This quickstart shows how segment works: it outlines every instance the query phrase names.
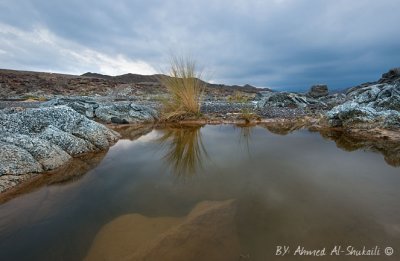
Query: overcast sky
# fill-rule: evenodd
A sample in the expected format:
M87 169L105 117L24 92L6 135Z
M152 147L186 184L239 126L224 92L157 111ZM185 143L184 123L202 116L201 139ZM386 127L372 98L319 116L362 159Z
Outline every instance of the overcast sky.
M122 0L0 0L0 68L81 74L88 71L114 75L126 73L152 74L163 71L171 53L189 55L196 59L204 69L208 79L214 82L230 84L246 84L283 89L304 89L315 83L326 83L332 88L346 87L378 79L382 73L393 67L400 67L399 0L261 0L181 0L148 0L144 1Z

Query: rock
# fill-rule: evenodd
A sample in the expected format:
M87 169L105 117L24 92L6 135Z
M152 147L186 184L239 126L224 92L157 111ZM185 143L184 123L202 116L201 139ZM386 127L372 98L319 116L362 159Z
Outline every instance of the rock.
M149 122L154 121L158 119L157 112L154 110L146 106L138 105L128 102L116 102L109 105L100 105L95 111L96 117L101 120L110 123L112 122L117 123L126 123Z
M0 155L0 175L19 175L27 173L43 172L43 169L39 162L37 162L29 152L24 149L14 145L3 142L0 142L0 148L1 146Z
M30 173L30 174L8 175L0 175L0 193L1 193L11 188L16 186L22 182L26 181L34 177L39 174L34 173ZM19 195L19 191L15 193L15 195ZM0 202L3 203L5 202Z
M83 115L84 115L89 118L94 118L95 116L94 112L96 108L100 107L99 106L93 99L81 97L79 98L57 98L49 101L42 104L41 107L51 107L55 106L66 105L71 108Z
M192 211L185 218L167 217L148 217L138 214L130 214L119 217L103 227L97 235L91 248L88 254L84 260L88 261L93 260L163 260L167 261L206 260L237 260L240 256L240 245L235 223L236 211L236 203L232 200L224 201L205 201L198 203Z
M380 115L375 109L368 107L364 107L355 102L347 102L337 106L328 112L326 114L329 123L331 127L345 126L349 125L353 123L359 123L372 122Z
M307 94L309 96L313 98L318 98L326 96L329 94L328 90L328 86L323 84L319 84L317 85L313 85L310 90Z
M301 94L285 92L272 92L268 95L264 97L257 105L258 108L269 107L276 107L295 108L318 107L326 107L326 104L323 102L306 96Z
M38 136L39 138L47 140L52 143L57 145L69 154L74 156L80 154L96 150L96 147L90 142L73 135L71 133L65 132L51 125L42 131Z
M149 107L141 105L137 105L131 102L98 102L93 99L85 97L78 97L76 98L59 98L43 103L40 107L50 107L62 105L65 105L73 109L88 118L96 118L105 122L110 123L122 124L142 122L150 122L158 119L158 115L156 111Z
M128 124L129 122L125 119L121 119L117 117L112 117L111 120L112 123L121 124Z
M379 81L379 83L388 83L400 80L400 67L391 69L386 73L382 74L382 78Z
M396 111L392 111L386 116L384 121L383 123L383 127L387 129L400 129L400 113Z
M37 137L32 137L27 135L11 133L1 133L0 140L3 142L17 146L25 150L30 153L37 162L40 163L44 170L49 170L54 169L64 164L71 159L71 156L63 150L58 146L49 142L49 141L41 139Z
M9 111L6 113L0 112L0 140L1 144L0 163L0 175L15 175L54 169L66 163L71 157L84 152L94 151L107 148L121 136L116 132L107 128L100 124L89 119L66 106L57 106L33 109Z
M348 89L346 93L346 102L343 104L335 107L326 114L330 125L333 126L343 126L350 127L355 124L360 122L369 123L375 123L376 127L382 127L390 129L395 129L400 127L398 121L399 120L398 116L400 113L400 68L397 68L390 71L382 76L383 77L380 81L373 83L367 83Z

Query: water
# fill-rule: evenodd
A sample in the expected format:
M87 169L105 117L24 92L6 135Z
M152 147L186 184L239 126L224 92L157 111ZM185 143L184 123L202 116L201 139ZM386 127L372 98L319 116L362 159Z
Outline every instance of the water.
M369 260L398 260L400 249L400 175L397 158L394 152L398 147L356 143L332 133L323 137L317 133L301 130L290 133L260 126L242 128L231 125L219 125L193 128L170 128L153 130L135 140L123 139L113 146L98 165L81 177L68 182L57 183L39 188L0 205L0 260L81 260L87 255L98 232L118 217L134 213L151 218L170 217L180 221L200 202L234 200L237 207L234 224L240 245L237 260L309 260L309 257L293 256L275 257L277 246L290 246L293 251L299 245L309 249L326 248L330 251L335 245L373 248L377 246L381 248L381 255L373 257ZM391 257L385 257L384 247L393 247L395 252ZM341 260L345 257L325 256L322 260ZM347 257L347 260L366 260L362 257Z

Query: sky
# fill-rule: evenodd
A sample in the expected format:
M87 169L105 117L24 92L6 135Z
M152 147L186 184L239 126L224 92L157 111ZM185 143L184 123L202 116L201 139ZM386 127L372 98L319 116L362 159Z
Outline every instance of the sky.
M0 0L0 68L9 69L56 72L75 74L82 74L88 71L111 75L128 73L149 74L166 72L171 55L191 56L203 71L208 81L227 84L249 84L260 87L269 87L280 90L304 90L315 84L327 84L332 89L344 88L379 79L382 73L400 65L399 0L323 0L149 0L143 1L127 0Z

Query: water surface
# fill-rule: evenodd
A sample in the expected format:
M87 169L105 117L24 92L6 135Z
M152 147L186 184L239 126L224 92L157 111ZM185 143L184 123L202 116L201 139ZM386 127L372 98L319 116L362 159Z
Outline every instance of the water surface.
M199 127L171 127L164 129L154 130L134 140L123 139L111 148L100 164L80 178L71 182L46 186L0 205L0 250L1 260L81 260L86 256L97 234L103 227L122 216L133 214L155 219L164 217L182 219L200 202L213 201L235 200L237 206L235 225L240 246L238 260L310 260L299 256L275 257L276 247L285 245L294 248L299 245L311 249L326 247L329 249L336 245L372 248L378 246L382 248L382 255L370 260L398 260L400 248L400 172L392 151L386 151L359 146L351 149L341 143L337 146L330 136L302 130L290 133L273 131L261 126L251 127L239 127L231 125L218 125ZM389 258L384 255L383 249L389 246L395 248L395 254ZM322 259L342 260L343 256ZM337 147L346 147L350 152Z

